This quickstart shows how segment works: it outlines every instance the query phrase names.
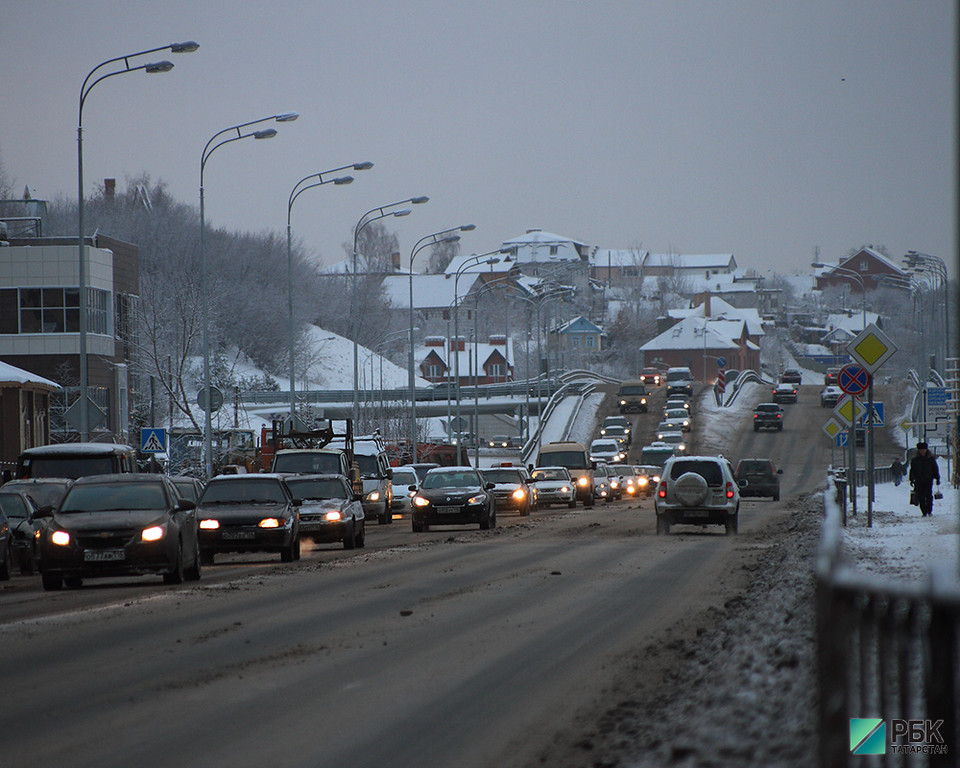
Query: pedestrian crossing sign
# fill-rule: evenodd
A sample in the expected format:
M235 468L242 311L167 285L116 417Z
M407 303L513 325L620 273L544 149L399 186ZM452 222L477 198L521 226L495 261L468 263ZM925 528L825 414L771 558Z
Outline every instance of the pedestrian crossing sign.
M143 428L141 431L141 447L140 449L142 453L161 453L166 452L167 439L166 430L162 428Z

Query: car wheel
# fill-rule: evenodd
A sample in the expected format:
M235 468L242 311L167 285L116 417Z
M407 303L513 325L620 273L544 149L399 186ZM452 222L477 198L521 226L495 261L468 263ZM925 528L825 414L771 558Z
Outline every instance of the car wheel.
M181 541L178 544L175 563L169 572L163 574L163 580L165 584L172 585L181 584L184 580L183 553Z
M210 550L201 550L201 561L203 565L214 565L215 555L214 551Z
M479 522L479 526L481 530L489 530L492 526L492 515L488 512L486 512L481 515Z
M296 560L299 553L300 543L298 535L293 537L289 546L281 551L281 562L292 562Z
M576 508L576 499L574 498L568 502L568 507L572 509Z
M779 491L778 491L773 494L772 499L774 501L779 501L780 499L780 495Z
M63 582L68 588L72 588L76 589L82 586L83 582L82 578L78 577L64 577Z
M520 516L529 516L531 511L531 506L529 500L519 511Z
M199 581L201 577L202 567L202 557L199 546L199 541L197 538L195 541L193 556L193 561L191 567L185 569L184 574L186 580L193 581Z
M754 424L754 430L755 432L759 432L759 425Z
M738 533L738 514L736 514L731 518L727 518L725 525L725 531L726 535L733 535Z
M782 432L783 429L783 425L782 424L778 424L778 431Z
M59 591L63 585L63 580L60 574L43 572L41 576L42 586L45 591Z
M5 581L10 579L10 566L11 550L9 546L6 549L5 557L0 565L0 581Z
M592 492L584 501L584 507L593 507L595 502L594 494L593 496Z
M657 535L668 535L670 531L670 524L663 516L657 516L657 527L656 531Z
M355 520L349 531L344 534L342 542L344 549L354 549L356 545L356 524Z
M392 523L392 516L388 502L387 504L386 502L383 511L379 512L377 516L378 524L383 525Z
M423 532L424 528L423 524L414 518L412 521L412 532L417 533Z
M365 547L365 523L362 519L360 522L360 527L359 531L356 536L355 543L357 548L361 548Z

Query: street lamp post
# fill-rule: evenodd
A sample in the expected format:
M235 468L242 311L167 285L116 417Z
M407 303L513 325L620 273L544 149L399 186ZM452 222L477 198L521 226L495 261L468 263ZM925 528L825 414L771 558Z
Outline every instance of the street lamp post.
M79 409L80 441L88 441L90 430L88 408L89 377L87 355L87 319L86 256L84 242L84 190L83 167L83 109L87 96L96 85L108 77L140 70L149 74L169 72L175 65L167 60L131 66L130 59L168 50L174 53L192 53L200 47L195 41L187 41L141 51L103 61L88 73L80 89L79 99L77 137L78 159L78 236L79 350L80 385ZM98 74L104 67L121 62L124 68Z
M467 224L426 235L416 242L412 250L409 263L409 328L410 332L408 358L408 381L411 398L411 415L410 438L413 461L418 461L418 443L416 431L416 400L414 346L414 308L413 285L413 263L417 253L425 247L459 241L460 237L457 233L475 230L475 225Z
M943 353L941 359L941 365L945 366L947 358L951 356L948 275L946 265L943 260L938 257L915 251L908 251L903 260L915 273L929 273L935 276L943 291L943 304L942 308L943 322Z
M207 269L205 249L205 215L204 174L206 162L216 149L226 144L246 138L263 139L272 138L278 132L273 128L261 129L243 133L244 129L267 121L286 122L293 122L300 116L295 111L273 115L228 127L214 134L207 142L201 154L200 167L200 234L201 298L203 319L202 340L204 359L204 453L205 475L209 480L213 471L212 440L212 413L211 409L212 385L210 366L209 330L209 310L207 294Z
M540 364L543 358L541 339L541 328L542 324L541 313L543 306L551 301L560 300L570 295L570 291L566 289L554 289L538 296L534 299L515 294L514 298L528 303L535 308L537 320L537 352L538 356L537 373L537 388L538 420L541 418L543 408ZM526 435L529 440L529 424ZM529 417L529 405L528 407L528 419Z
M455 272L454 289L454 343L458 349L449 351L456 353L454 358L455 366L456 418L458 435L457 446L461 444L462 438L458 433L462 431L461 416L461 394L459 364L460 355L459 344L459 304L458 283L460 276L471 268L481 263L492 265L502 260L496 254L510 253L509 249L502 248L479 254L474 254L464 260Z
M293 203L302 192L329 183L336 185L343 185L350 184L355 179L351 176L324 178L333 174L346 170L367 170L373 167L373 162L361 162L309 175L301 179L293 188L288 199L287 216L287 288L288 298L290 389L290 408L291 430L295 429L296 406L295 401L295 334L293 310L292 252L291 215ZM316 180L311 183L305 183L312 180Z
M426 196L419 196L406 199L371 209L362 215L355 226L354 232L352 258L351 310L353 345L353 382L354 392L352 414L354 429L357 429L359 412L359 360L357 296L357 268L359 235L366 226L377 220L391 216L401 217L411 214L411 209L390 210L406 204L424 204L430 199Z

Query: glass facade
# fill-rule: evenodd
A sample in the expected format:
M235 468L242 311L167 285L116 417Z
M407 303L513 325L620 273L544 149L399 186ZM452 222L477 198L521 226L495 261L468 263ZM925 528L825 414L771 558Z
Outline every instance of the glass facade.
M79 289L75 287L38 288L34 287L0 288L0 334L36 334L79 333ZM108 336L111 332L111 299L109 291L87 287L87 332Z

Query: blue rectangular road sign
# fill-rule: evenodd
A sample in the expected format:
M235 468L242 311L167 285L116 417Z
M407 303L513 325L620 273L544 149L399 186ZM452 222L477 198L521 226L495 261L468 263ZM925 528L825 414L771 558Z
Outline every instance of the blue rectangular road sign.
M140 450L144 453L162 453L167 451L167 437L165 428L143 428L141 431L141 445Z
M884 418L884 403L880 401L874 401L873 406L873 426L877 427L881 427L885 425ZM860 423L864 425L868 425L868 414L865 412L861 418ZM868 405L868 403L864 401L864 405Z

